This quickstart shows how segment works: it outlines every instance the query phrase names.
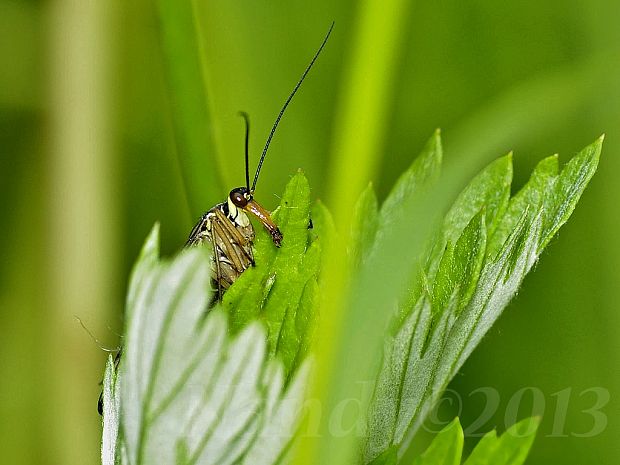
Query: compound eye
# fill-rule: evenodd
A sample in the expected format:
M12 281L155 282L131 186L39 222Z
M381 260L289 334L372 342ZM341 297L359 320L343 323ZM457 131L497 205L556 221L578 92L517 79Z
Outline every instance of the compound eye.
M236 191L238 192L231 192L230 197L234 205L241 208L247 206L248 201L244 195L240 192Z

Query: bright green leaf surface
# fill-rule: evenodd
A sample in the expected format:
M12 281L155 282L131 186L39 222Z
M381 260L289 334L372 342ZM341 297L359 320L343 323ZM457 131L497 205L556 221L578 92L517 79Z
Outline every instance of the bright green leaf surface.
M485 213L484 210L474 216L454 246L449 241L440 263L438 272L433 287L433 303L434 313L439 313L446 308L453 293L458 291L459 299L459 309L468 302L476 287L485 252L486 234Z
M275 247L269 235L262 228L256 227L255 256L256 266L246 271L225 295L222 306L230 314L232 331L238 331L257 318L265 322L268 332L268 350L271 355L277 354L284 363L287 376L297 365L307 350L317 306L316 286L321 258L321 241L323 218L313 219L313 228L309 230L310 220L310 188L304 175L300 171L290 180L282 197L280 205L273 215L284 236L280 249Z
M465 462L464 465L487 465L489 459L497 448L498 442L497 434L495 430L491 430L481 438L475 448Z
M459 196L446 216L444 224L444 237L448 240L455 242L461 234L464 228L481 209L485 209L485 221L488 231L492 232L506 207L510 196L510 187L512 180L512 155L509 154L493 162L474 178Z
M541 251L549 242L562 225L568 220L585 188L596 171L604 138L603 136L587 147L574 157L570 161L564 168L556 181L545 197L544 203L545 215L545 224L540 247Z

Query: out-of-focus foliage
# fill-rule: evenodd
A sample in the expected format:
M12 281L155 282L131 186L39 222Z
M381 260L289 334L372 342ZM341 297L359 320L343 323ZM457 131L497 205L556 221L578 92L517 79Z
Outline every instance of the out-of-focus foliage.
M158 22L153 2L0 1L0 150L2 154L0 169L0 300L2 336L0 351L5 382L0 387L0 411L3 458L9 463L97 463L100 426L95 405L105 356L74 316L107 346L116 347L128 270L154 220L161 221L163 254L179 249L199 212L187 199L171 133L172 103L167 94ZM535 388L545 403L525 396L520 414L544 414L528 464L616 462L620 381L617 369L620 357L617 272L620 267L619 218L617 213L620 127L619 4L613 0L496 2L484 0L473 3L415 3L410 10L391 93L381 163L371 177L381 199L436 126L445 133L446 165L464 160L473 174L498 154L514 150L515 187L522 185L539 158L556 150L566 155L606 131L606 156L580 207L509 308L451 385L465 400L460 416L465 432L465 450L476 444L472 434L506 426L507 409L522 388ZM247 110L252 116L252 157L254 164L277 111L332 19L337 23L328 47L281 123L256 192L270 209L292 173L301 166L313 187L312 196L325 199L332 133L333 110L341 92L343 68L351 49L358 2L314 2L192 2L199 16L201 48L211 107L217 159L225 190L243 183L242 126L236 111ZM596 404L591 387L610 393L611 400L601 411L610 419L604 428L595 431L588 410ZM498 392L498 407L479 425L486 399L475 390L488 387ZM441 409L439 417L450 419L459 412L456 407Z
M464 462L462 458L464 433L457 417L437 435L427 449L413 461L411 465L458 465L462 463L466 465L520 465L524 463L533 442L538 425L538 419L526 419L514 425L498 437L494 430L486 434L479 442L476 447ZM396 455L385 454L378 458L371 465L393 465L397 463Z

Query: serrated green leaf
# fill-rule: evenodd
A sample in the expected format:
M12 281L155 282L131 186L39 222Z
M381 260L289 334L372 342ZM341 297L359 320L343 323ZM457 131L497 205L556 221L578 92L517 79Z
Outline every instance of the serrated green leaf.
M486 238L491 237L508 204L510 196L510 187L513 172L512 165L512 154L508 154L491 163L474 178L459 195L445 217L441 231L436 236L436 240L430 245L430 249L424 260L424 278L433 282L448 242L455 244L464 229L475 215L484 209L485 215ZM418 285L410 297L410 301L416 301L420 296L421 289Z
M293 369L296 360L303 360L314 325L318 303L314 290L320 264L320 249L319 244L315 242L309 246L298 269L297 279L291 281L291 287L295 287L295 295L290 291L281 295L279 300L274 299L273 306L282 305L285 309L274 350L283 362L285 367Z
M268 234L260 227L256 228L255 251L255 258L256 266L245 271L227 292L224 297L223 306L231 316L231 326L234 332L243 327L261 314L269 293L265 296L265 288L271 290L283 268L299 262L303 257L308 239L307 227L309 223L309 186L303 174L297 173L288 184L281 199L280 206L274 211L273 216L284 236L280 249L276 248ZM274 263L279 256L283 257L278 264Z
M488 253L492 256L496 253L513 230L521 217L528 210L530 216L534 216L542 208L544 200L548 191L555 181L558 174L558 158L556 154L540 161L533 171L528 181L525 185L515 196L511 198L507 209L490 240Z
M457 417L438 434L424 453L414 460L413 465L459 465L460 463L464 438L462 429Z
M512 167L510 155L497 160L476 177L458 198L446 217L440 237L428 253L426 272L412 294L416 298L401 311L393 338L387 339L383 360L368 420L369 433L365 449L365 462L369 463L391 447L406 448L435 401L516 293L527 272L531 269L550 237L567 218L596 167L600 151L600 139L576 156L557 177L557 161L553 157L540 162L528 184L509 202ZM485 252L485 244L488 240L490 252Z
M277 249L266 232L257 228L255 244L255 258L256 266L244 272L224 296L222 307L230 314L232 331L236 332L258 317L265 322L268 332L268 349L270 355L278 355L284 363L286 378L297 367L300 360L308 345L308 336L306 332L311 330L317 309L318 300L308 295L303 301L304 290L309 283L317 280L320 266L322 241L316 239L322 234L321 230L325 219L321 217L312 220L313 226L310 230L310 187L304 175L299 171L288 183L278 208L272 215L284 235L281 247Z
M111 451L121 451L120 463L136 465L158 463L207 464L273 464L290 446L298 420L295 414L301 406L309 365L303 364L285 390L283 366L267 356L266 332L259 323L250 324L234 338L228 336L227 316L219 310L213 310L204 318L209 298L210 265L204 249L196 248L182 252L170 262L162 261L156 256L158 235L154 227L131 277L126 340L116 383L113 374L113 361L109 360L104 385L104 421L107 438L102 453L106 463L113 463ZM115 416L120 418L122 434L112 449Z
M333 350L321 341L318 358L324 358L329 375L323 371L319 377L330 376L324 381L330 392L326 409L337 408L338 399L359 398L359 383L365 383L375 375L380 363L381 343L385 336L385 330L396 307L398 295L402 295L416 270L415 263L422 248L423 238L431 228L431 223L426 221L416 226L416 232L411 231L412 218L421 217L429 209L421 203L423 195L416 195L403 201L398 210L399 218L392 223L393 227L380 228L373 248L358 271L347 268L348 260L341 247L329 260L328 271L329 280L325 285L327 299L322 299L333 313L320 321L333 320L325 324L327 335L322 334L322 339L337 350L347 351L347 357L330 360ZM312 462L328 463L347 462L358 447L354 445L360 441L359 435L346 434L338 437L329 436L318 446L316 456L306 448L301 448L307 456L312 456ZM370 396L366 395L359 399L362 412L366 411ZM331 334L339 327L344 330L338 330L339 338L332 342ZM327 422L322 422L321 429L327 435L329 426ZM363 350L350 350L354 347L363 347Z
M384 361L370 414L369 429L369 438L366 445L366 457L367 463L388 447L395 445L405 447L420 426L426 414L483 335L500 315L502 310L516 291L526 272L534 262L536 246L540 231L540 214L532 225L527 224L524 215L518 226L504 246L498 260L484 265L475 291L468 304L458 313L458 296L454 293L447 308L434 320L427 298L423 295L401 327L384 357ZM518 257L513 252L517 248L522 251ZM507 280L508 269L513 271ZM400 388L392 388L396 383ZM524 245L523 238L528 238Z
M479 442L463 465L523 465L536 434L539 422L538 418L528 418L512 426L502 436L498 437L495 431L488 432ZM463 433L458 418L456 418L437 435L425 452L415 459L412 465L457 465L461 463L463 444Z

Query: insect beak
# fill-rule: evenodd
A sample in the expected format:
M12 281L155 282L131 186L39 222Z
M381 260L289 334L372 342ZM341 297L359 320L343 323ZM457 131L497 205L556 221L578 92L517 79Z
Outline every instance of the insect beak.
M258 203L252 199L247 204L243 209L254 216L260 221L270 234L274 243L278 247L280 247L281 241L283 236L279 229L272 219L269 212L263 207Z

